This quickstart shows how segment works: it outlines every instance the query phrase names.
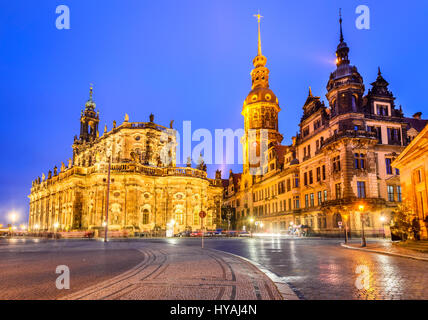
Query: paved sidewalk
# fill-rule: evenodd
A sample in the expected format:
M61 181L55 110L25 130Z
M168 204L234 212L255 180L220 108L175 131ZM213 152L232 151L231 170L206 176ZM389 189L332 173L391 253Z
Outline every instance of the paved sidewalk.
M208 249L199 249L177 246L172 248L155 244L147 248L138 248L143 255L142 261L135 267L111 279L92 286L64 297L61 299L70 300L180 300L278 300L283 299L274 283L262 272L252 264L235 256L225 253Z
M428 261L428 254L415 251L403 248L393 244L391 241L381 241L383 242L367 243L367 247L363 248L360 243L356 243L340 244L345 248L365 251L384 254L419 260Z

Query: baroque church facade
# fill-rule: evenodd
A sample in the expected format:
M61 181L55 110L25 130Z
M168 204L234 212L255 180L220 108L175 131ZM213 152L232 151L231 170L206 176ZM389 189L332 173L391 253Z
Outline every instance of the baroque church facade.
M62 163L60 170L56 167L45 176L39 177L33 181L30 196L29 231L54 231L95 230L104 228L107 218L109 230L126 230L132 232L165 232L176 233L186 230L194 230L201 229L200 211L205 211L204 227L214 230L220 218L222 199L221 173L217 172L216 179L209 179L203 162L193 169L190 162L184 168L176 167L176 131L172 127L172 121L169 128L154 123L154 116L150 115L150 122L130 122L127 114L122 125L117 126L115 120L110 132L105 125L103 136L98 135L99 113L93 100L91 87L90 96L81 115L79 137L75 136L73 146L73 158L66 164Z
M259 36L258 55L253 59L252 89L245 100L242 111L245 127L245 134L242 140L244 160L243 173L230 172L229 179L223 181L224 191L224 207L234 210L238 227L260 231L279 232L305 227L313 234L326 235L340 235L345 224L351 234L360 234L363 222L367 235L379 235L387 233L392 214L402 200L400 181L400 172L391 165L405 147L423 128L427 122L421 119L421 113L416 113L412 119L404 117L402 109L394 104L395 99L379 69L378 76L366 95L363 79L355 66L351 65L349 58L349 48L344 39L342 29L342 18L340 18L340 41L336 51L336 69L331 73L327 83L327 105L310 90L303 107L299 133L293 137L290 145L281 145L283 138L278 129L279 102L269 85L269 71L266 67L267 58L262 55L260 35L260 15L259 20ZM252 147L255 155L264 154L264 161L253 164L249 161ZM261 149L261 134L251 135L251 131L266 132L266 150ZM252 166L261 168L253 170Z

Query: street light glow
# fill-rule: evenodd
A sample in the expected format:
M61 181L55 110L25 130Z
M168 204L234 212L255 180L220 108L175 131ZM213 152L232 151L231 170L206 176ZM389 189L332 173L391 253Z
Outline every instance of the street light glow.
M362 211L364 210L364 205L359 205L359 210Z
M385 222L386 219L385 216L381 216L380 219L381 222Z
M254 218L250 218L249 220L251 224L252 223L254 222Z
M15 222L17 218L17 214L15 212L11 212L9 216L9 218L13 224Z
M54 223L54 228L57 229L59 225L59 223L57 222Z

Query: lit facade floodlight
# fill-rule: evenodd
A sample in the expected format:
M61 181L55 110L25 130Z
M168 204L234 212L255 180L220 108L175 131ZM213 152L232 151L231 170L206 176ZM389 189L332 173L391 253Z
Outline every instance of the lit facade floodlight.
M104 221L102 224L103 227L106 227L107 225L108 224Z
M380 219L381 222L385 222L386 219L385 216L381 216Z
M34 227L34 229L38 230L39 229L39 225L37 224L35 224Z
M249 220L251 224L252 223L254 222L254 218L250 218Z
M364 211L364 205L359 205L359 209L360 211Z
M54 223L54 227L56 230L59 226L59 223L57 222Z

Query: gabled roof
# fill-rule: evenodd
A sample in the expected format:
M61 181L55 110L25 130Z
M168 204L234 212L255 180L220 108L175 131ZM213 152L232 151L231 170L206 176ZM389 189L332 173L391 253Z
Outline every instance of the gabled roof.
M395 161L393 161L392 166L395 167L399 168L405 163L406 159L407 156L412 153L413 150L415 150L420 142L425 138L426 140L428 137L428 126L427 124L411 142L401 153Z
M416 131L421 132L427 124L428 122L428 120L417 119L413 118L406 118L404 119L408 122L408 126L407 129L414 128Z

